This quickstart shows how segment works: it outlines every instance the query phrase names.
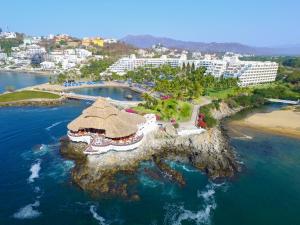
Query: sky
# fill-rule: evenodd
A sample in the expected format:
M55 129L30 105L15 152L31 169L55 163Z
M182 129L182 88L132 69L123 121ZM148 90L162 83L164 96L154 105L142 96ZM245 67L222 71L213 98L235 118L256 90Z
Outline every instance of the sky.
M65 33L78 37L95 36L121 38L129 34L135 35L148 34L163 37L168 37L180 40L207 42L237 42L254 46L266 46L270 47L300 44L300 31L299 27L300 17L300 0L294 0L23 0L22 0L1 0L0 9L0 26L4 31L8 27L10 31L16 31L34 35L41 35Z

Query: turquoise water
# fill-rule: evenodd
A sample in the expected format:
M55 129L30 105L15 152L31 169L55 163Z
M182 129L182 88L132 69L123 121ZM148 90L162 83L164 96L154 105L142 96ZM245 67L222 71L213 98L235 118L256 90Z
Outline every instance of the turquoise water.
M26 73L14 72L1 72L0 70L0 93L2 93L4 92L6 87L8 86L12 86L16 89L22 88L26 87L40 84L48 82L49 77L44 75L35 75Z
M170 165L184 174L187 184L184 188L164 180L154 180L145 173L143 169L153 167L152 163L143 163L137 176L138 182L137 191L142 199L137 202L133 202L120 199L95 199L72 184L70 178L70 170L74 165L72 161L64 160L59 154L59 138L66 134L66 124L79 115L84 108L88 107L92 103L83 101L69 101L66 105L51 107L22 107L0 108L0 224L7 225L21 224L56 225L70 224L74 225L97 224L122 224L126 225L143 224L151 225L158 224L202 224L225 225L265 225L300 224L300 216L298 212L300 207L300 140L260 133L245 129L240 131L253 139L242 139L233 135L231 142L236 148L240 159L244 164L244 170L234 179L215 183L210 182L205 175L195 170L187 165L171 163Z
M110 97L111 98L117 100L127 100L140 101L141 99L141 95L138 93L127 88L113 87L104 87L98 88L100 87L97 87L93 88L85 88L75 89L71 91L78 94L80 94L94 96ZM129 95L133 96L132 97L132 99L128 99L125 97Z

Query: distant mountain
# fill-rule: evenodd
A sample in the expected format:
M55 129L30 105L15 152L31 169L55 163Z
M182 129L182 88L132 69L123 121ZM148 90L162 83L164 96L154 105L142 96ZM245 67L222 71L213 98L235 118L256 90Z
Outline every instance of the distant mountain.
M129 35L119 40L121 41L139 48L149 48L153 45L159 43L168 48L184 49L192 51L211 52L232 52L244 54L267 55L295 55L300 54L300 46L296 47L297 46L288 46L284 47L284 46L274 48L262 47L255 47L242 44L238 43L215 43L217 42L208 43L200 42L184 41L163 37L156 37L149 35Z

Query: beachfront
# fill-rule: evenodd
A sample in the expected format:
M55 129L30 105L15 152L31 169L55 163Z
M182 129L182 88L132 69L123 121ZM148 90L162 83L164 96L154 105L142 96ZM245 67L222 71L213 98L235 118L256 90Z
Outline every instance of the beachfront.
M233 124L251 127L251 128L263 130L267 132L276 133L287 136L300 137L300 112L294 109L296 107L291 107L282 110L278 110L266 113L256 113L240 121L234 121Z

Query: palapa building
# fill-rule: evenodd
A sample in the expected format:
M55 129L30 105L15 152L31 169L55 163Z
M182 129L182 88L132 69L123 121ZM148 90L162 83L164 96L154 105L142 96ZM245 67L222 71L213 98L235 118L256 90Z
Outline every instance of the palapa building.
M83 111L81 115L68 124L68 136L72 142L84 142L89 145L85 152L87 154L98 154L106 152L110 150L121 151L131 150L137 148L141 143L145 135L158 127L156 122L155 115L148 114L143 117L137 114L131 113L118 109L104 99L98 99L93 105Z

